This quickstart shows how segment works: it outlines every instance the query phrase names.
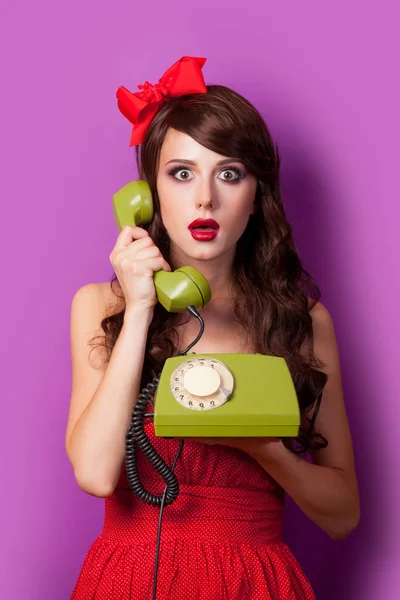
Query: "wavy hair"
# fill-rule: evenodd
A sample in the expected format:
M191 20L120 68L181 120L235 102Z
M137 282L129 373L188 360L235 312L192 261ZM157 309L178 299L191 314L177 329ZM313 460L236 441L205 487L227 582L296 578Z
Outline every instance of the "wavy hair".
M311 310L320 299L321 293L313 278L303 267L292 237L292 228L286 217L281 197L279 178L280 159L278 147L273 141L264 120L254 106L242 96L228 87L220 85L208 85L206 94L192 94L170 99L163 105L152 121L141 146L136 146L136 161L140 178L147 181L152 192L154 204L154 217L151 223L144 226L164 257L169 262L169 237L161 219L156 183L161 148L168 129L172 128L190 136L201 145L221 155L238 157L242 160L247 170L257 178L256 204L257 212L249 218L247 227L237 243L233 269L237 292L234 297L235 315L250 337L257 353L283 357L286 361L296 389L302 420L298 437L283 441L293 452L301 454L327 447L328 441L314 430L314 423L328 376L319 369L325 365L313 353L313 334ZM169 313L157 302L148 333L140 389L161 372L166 359L177 354L179 341L178 332L182 320L182 314ZM102 338L107 362L123 325L124 307L116 313L116 308L100 322L105 334ZM110 285L117 298L123 300L123 294L114 272ZM306 342L307 356L303 356L302 344Z

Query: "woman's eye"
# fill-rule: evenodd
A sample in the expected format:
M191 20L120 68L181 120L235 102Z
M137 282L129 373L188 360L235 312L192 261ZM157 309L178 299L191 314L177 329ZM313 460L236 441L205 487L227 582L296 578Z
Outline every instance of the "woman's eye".
M190 174L190 171L186 169L178 169L173 172L173 176L182 181L190 179L187 175L188 174ZM182 178L176 176L180 173L181 174L183 173L185 176Z
M224 169L226 170L222 171L223 179L228 182L241 178L241 174L235 169ZM225 177L225 175L228 175L228 177Z

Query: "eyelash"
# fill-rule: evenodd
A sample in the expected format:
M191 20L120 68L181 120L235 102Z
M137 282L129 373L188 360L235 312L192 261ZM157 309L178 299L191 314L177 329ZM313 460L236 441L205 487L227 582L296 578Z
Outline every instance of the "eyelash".
M229 181L225 180L225 182L230 184L237 183L241 180L244 176L240 169L234 166L229 166L224 168L221 172L230 171L234 172L237 176L237 178L231 181ZM169 172L169 174L179 181L183 182L184 180L179 179L174 176L180 171L189 171L191 170L182 165L178 165ZM185 180L188 181L190 180Z

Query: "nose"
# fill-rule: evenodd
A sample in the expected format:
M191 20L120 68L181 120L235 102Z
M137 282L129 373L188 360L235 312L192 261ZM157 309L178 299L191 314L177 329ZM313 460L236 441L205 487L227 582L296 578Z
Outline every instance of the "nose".
M197 202L196 203L196 208L198 209L202 207L207 208L212 208L212 200L211 198L207 200L201 200Z
M196 209L202 208L211 208L213 204L213 197L212 184L205 183L199 191L199 195L196 201Z

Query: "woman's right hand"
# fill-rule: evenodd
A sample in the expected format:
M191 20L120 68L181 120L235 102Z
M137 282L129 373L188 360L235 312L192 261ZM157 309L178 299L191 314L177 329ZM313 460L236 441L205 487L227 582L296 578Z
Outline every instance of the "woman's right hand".
M156 292L153 280L153 272L160 270L171 271L171 268L153 242L146 230L140 227L125 226L119 234L115 245L109 257L125 297L126 309L134 305L140 305L151 310L157 302Z

